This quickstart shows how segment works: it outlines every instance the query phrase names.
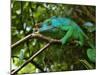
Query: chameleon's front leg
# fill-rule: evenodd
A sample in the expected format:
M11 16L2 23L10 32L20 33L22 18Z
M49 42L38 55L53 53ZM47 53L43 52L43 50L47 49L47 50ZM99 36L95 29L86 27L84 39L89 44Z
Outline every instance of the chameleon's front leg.
M70 28L66 33L63 38L61 38L62 45L63 43L64 45L67 41L68 43L68 41L71 37L73 32L72 32Z

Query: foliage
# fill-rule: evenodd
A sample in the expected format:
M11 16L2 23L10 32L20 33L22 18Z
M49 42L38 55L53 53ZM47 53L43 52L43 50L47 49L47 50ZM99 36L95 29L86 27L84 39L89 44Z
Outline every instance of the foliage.
M90 43L95 47L95 27L96 29L95 22L95 6L74 5L66 4L58 4L46 3L32 2L18 1L12 0L11 5L11 44L13 44L17 42L19 40L23 38L29 34L33 32L33 26L35 29L35 26L37 23L44 22L44 20L48 19L53 16L67 17L70 18L78 24L79 26L88 37L89 38L88 40L86 39L84 40L84 44L83 46L79 46L78 44L73 42L73 40L71 40L66 44L63 45L55 44L52 45L38 56L32 61L34 61L38 64L44 69L47 65L51 72L52 71L64 71L71 70L84 69L88 69L78 63L76 66L76 62L77 62L81 59L86 59L89 63L93 65L93 69L95 69L95 50L89 49L87 48L91 48ZM14 61L10 64L13 64L17 66L17 67L22 66L20 65L31 56L34 54L46 44L47 43L42 40L39 40L35 38L36 39L30 39L26 41L11 49L11 59ZM61 39L66 33L66 32L59 29L59 27L56 31L56 32L44 32L40 33L42 34L49 37L57 39ZM23 68L17 73L31 73L35 72L37 67L35 66L30 63ZM74 37L80 36L80 38L83 38L79 35L80 33L75 31L78 31L76 30L72 33ZM93 28L92 26L87 26L86 28L86 24L84 24L88 22L90 22L93 24ZM89 62L92 61L94 62ZM68 36L67 34L66 36ZM73 64L73 68L72 66Z
M90 61L95 62L96 60L96 53L95 49L88 49L87 51L87 55L90 60Z

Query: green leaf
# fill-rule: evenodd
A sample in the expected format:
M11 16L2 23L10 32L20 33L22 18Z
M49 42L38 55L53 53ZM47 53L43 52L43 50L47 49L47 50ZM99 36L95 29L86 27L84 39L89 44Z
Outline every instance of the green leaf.
M22 60L24 59L24 54L25 50L23 49L22 48L19 55L19 59Z
M19 60L19 58L14 58L14 62L13 65L14 63L17 67L21 65L24 61L23 60Z
M95 62L96 62L96 50L92 49L88 49L87 51L87 55L90 61Z
M19 74L23 74L28 73L31 74L29 73L34 73L36 68L35 67L35 66L30 63L28 64L17 73Z
M35 46L37 42L37 38L36 40L35 38L32 44L34 46Z
M26 2L24 5L24 9L28 8L29 2Z

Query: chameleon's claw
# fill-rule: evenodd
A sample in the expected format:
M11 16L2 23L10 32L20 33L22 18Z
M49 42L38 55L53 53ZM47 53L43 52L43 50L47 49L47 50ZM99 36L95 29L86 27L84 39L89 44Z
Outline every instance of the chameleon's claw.
M63 45L66 43L65 39L62 39L60 40Z
M83 43L80 41L75 40L75 43L78 45L83 46Z

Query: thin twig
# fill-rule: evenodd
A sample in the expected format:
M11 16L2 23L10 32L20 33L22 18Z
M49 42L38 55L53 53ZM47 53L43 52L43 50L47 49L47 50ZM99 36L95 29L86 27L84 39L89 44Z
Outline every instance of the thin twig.
M11 48L15 47L21 43L25 41L31 37L33 35L31 34L28 35L15 43L12 45L11 44Z
M32 60L32 61L29 62L41 71L44 72L45 72L40 64L39 64ZM19 57L17 56L12 56L10 57L17 58L19 59ZM27 59L28 58L24 58L25 62ZM12 72L12 71L11 70L11 72Z
M90 64L89 64L87 60L84 59L82 60L83 59L79 60L87 69L93 69L93 66Z
M15 70L11 72L11 75L14 75L15 74L25 66L31 61L38 55L51 45L52 41L51 41L42 48L38 51L26 61L19 67Z

